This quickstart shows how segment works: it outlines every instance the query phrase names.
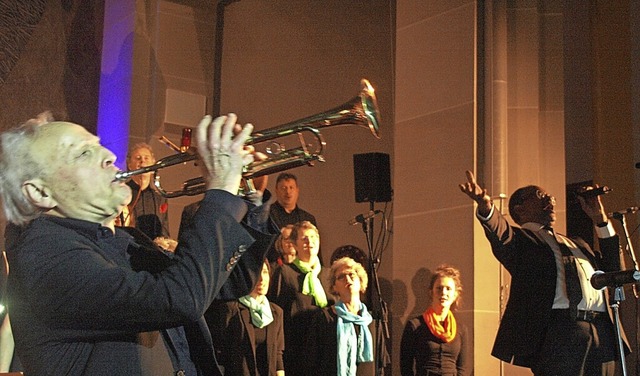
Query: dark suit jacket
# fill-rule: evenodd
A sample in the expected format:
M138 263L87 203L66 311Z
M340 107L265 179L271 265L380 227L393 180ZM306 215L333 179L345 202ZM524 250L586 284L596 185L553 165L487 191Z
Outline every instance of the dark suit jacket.
M173 343L169 335L167 350L174 361L188 356L200 368L198 374L220 374L215 361L210 336L202 317L211 302L230 278L226 291L240 296L249 293L262 267L264 253L273 239L272 235L250 230L240 223L248 209L241 199L222 191L208 191L193 222L180 238L175 257L167 261L156 248L157 253L147 248L144 240L135 239L120 229L115 234L98 224L85 221L42 216L11 236L7 245L11 272L9 276L9 296L12 325L18 355L23 363L26 375L140 375L150 371L143 367L138 332L152 331L179 328L194 342ZM239 281L235 278L248 278L253 280Z
M257 375L256 357L255 328L251 322L249 308L235 300L227 302L214 302L205 315L206 320L212 333L217 358L224 370L225 375L250 376ZM269 376L275 376L277 370L284 370L283 355L285 344L284 340L283 317L282 309L275 304L269 303L273 314L273 322L266 326L266 341Z
M549 322L555 295L556 277L557 273L555 259L552 249L532 232L512 225L495 209L492 217L486 222L481 221L487 238L491 243L493 254L509 272L512 278L509 297L494 344L492 355L504 361L530 368L532 358L539 350ZM616 236L599 240L600 252L594 252L582 239L572 239L589 259L595 268L606 272L620 270L619 249L619 238Z

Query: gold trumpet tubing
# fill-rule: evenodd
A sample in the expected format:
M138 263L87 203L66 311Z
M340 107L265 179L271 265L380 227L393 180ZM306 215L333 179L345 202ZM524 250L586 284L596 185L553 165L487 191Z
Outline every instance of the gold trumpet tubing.
M305 131L309 131L316 134L324 128L342 125L357 125L371 130L375 137L379 138L377 127L377 119L375 127L369 126L370 119L366 112L361 104L353 104L354 100L347 105L338 107L323 113L301 119L277 127L255 132L246 143L254 145L267 141ZM354 106L358 107L354 112Z
M359 94L347 102L341 105L320 113L293 121L276 127L254 132L247 142L249 144L255 144L307 130L313 129L314 133L318 132L324 128L342 125L355 125L369 129L376 138L380 139L379 128L379 116L376 96L373 88L367 79L362 79L361 84L362 88Z
M296 149L290 149L281 153L276 157L261 161L256 161L246 166L243 174L243 178L249 181L255 178L306 165L313 166L315 161L325 162L323 156L318 154L309 154L301 147ZM204 177L198 177L187 180L183 183L180 190L172 191L168 191L163 188L160 181L160 175L154 174L154 187L163 197L170 198L185 196L193 196L205 192L206 188L206 181ZM245 194L252 191L244 191Z
M179 153L183 152L179 146L178 146L170 140L165 136L164 135L160 137L159 136L159 141L171 149L178 153Z
M268 159L259 161L254 161L246 167L243 176L246 179L251 179L306 165L313 166L315 161L325 162L323 155L326 144L323 136L319 130L314 127L300 127L298 134L301 147L288 149L282 151L271 155ZM302 135L301 131L309 131L317 140L316 149L313 153L308 152L306 141Z
M172 191L167 191L161 186L160 179L156 172L154 175L154 187L163 197L168 198L172 198L186 196L192 196L200 194L205 192L206 188L206 180L202 177L198 177L190 179L184 182L180 190Z
M324 157L320 154L312 154L306 153L301 150L296 149L297 153L291 153L291 150L282 154L276 158L272 158L262 161L256 161L247 166L247 171L242 175L246 179L253 179L261 176L268 175L294 168L307 165L309 166L313 166L315 161L324 162Z
M134 170L126 171L120 171L116 173L115 180L127 180L133 176L151 172L157 172L157 170L198 159L198 155L195 148L190 148L185 152L165 157L159 160L153 165Z

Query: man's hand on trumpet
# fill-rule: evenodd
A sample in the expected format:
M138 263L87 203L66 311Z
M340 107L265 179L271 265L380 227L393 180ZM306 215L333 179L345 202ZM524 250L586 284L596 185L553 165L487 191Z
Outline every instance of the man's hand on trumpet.
M245 145L253 130L253 125L249 124L242 126L236 123L237 117L234 113L212 119L208 114L201 120L197 128L196 138L198 150L204 171L204 176L207 182L207 189L220 189L236 195L240 186L242 177L243 167L254 161L253 148Z

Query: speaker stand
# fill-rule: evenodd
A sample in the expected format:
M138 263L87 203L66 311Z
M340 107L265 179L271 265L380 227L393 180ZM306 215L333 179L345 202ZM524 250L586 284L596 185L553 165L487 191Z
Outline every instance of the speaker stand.
M387 344L390 338L388 323L388 309L387 304L382 298L377 270L380 261L378 256L374 251L374 215L362 222L363 231L366 237L369 256L369 266L368 264L370 279L369 288L367 292L369 296L369 301L371 305L371 311L375 325L376 347L374 350L374 356L376 376L380 376L384 375L384 371L387 364L390 364L390 356L387 350ZM374 212L374 201L370 201L370 212Z

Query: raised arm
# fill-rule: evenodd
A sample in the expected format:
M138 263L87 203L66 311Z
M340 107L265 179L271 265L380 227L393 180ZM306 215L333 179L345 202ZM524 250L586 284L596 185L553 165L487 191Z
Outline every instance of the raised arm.
M467 182L460 184L459 185L460 190L473 200L477 202L478 206L478 214L483 217L487 217L490 213L493 204L490 196L488 195L487 190L480 186L476 181L474 174L470 171L467 170L466 173Z

